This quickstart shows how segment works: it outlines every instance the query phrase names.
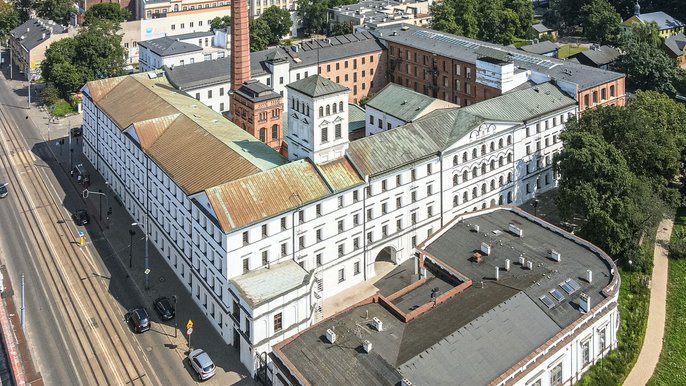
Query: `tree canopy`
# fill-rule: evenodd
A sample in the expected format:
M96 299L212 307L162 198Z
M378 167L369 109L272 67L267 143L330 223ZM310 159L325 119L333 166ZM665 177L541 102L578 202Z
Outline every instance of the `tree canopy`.
M88 25L98 20L108 20L112 22L119 23L126 21L130 16L130 12L116 3L97 3L92 6L85 12L84 25Z
M10 31L20 25L21 20L19 12L15 6L9 3L4 2L0 2L0 39L5 40L9 35Z
M327 34L329 30L329 26L327 24L327 17L328 9L339 6L357 3L357 0L298 0L298 4L297 15L301 21L300 31L306 36L313 34Z
M77 13L78 11L72 0L39 0L35 6L38 14L41 18L52 20L61 24L68 24L71 13Z
M231 26L232 20L230 16L224 16L222 17L215 17L215 18L211 20L210 26L212 30L217 30L229 27Z
M478 3L474 0L445 0L444 3L432 5L432 28L437 30L502 44L511 44L515 37L525 38L533 21L534 12L532 2L528 0L483 0Z
M585 111L580 120L570 120L561 136L565 146L555 161L555 168L561 174L557 202L562 218L580 224L579 235L588 239L616 257L632 255L642 232L657 223L666 212L677 207L681 201L678 191L670 184L682 174L686 133L682 123L686 116L686 108L662 93L650 91L639 91L626 107L607 107Z
M271 30L268 24L261 18L257 19L251 19L249 22L250 44L250 52L260 51L267 48L269 44L269 39L271 35Z
M63 98L68 98L72 93L77 91L86 81L122 75L124 64L124 49L121 44L121 35L117 34L119 24L102 20L91 24L81 30L75 37L62 39L52 44L46 51L46 55L41 65L43 78L57 88Z
M289 12L276 6L269 6L263 13L260 19L265 21L270 30L270 33L268 37L268 44L273 45L278 44L283 36L289 35L292 25L292 21Z
M591 2L581 7L581 23L584 29L584 34L590 41L602 44L618 44L621 32L621 17L607 0L591 0Z

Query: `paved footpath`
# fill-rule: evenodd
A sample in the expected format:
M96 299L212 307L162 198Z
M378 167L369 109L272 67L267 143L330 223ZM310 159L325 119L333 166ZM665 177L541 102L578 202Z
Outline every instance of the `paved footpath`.
M625 386L641 386L646 384L652 376L658 362L662 349L666 315L666 304L668 273L668 254L667 245L671 236L673 225L673 219L665 219L659 224L654 251L654 264L651 281L651 292L648 319L646 333L642 348L637 361L624 383Z

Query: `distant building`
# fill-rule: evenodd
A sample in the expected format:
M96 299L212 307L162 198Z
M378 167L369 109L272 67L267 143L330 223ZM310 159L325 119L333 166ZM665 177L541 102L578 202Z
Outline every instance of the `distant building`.
M45 52L51 44L64 38L73 36L77 33L75 28L60 25L52 21L38 18L31 18L12 30L9 35L9 45L11 52L11 60L18 68L20 72L28 79L30 71L33 80L41 77L41 64L45 57Z
M670 57L674 59L677 65L682 68L686 68L686 35L683 33L679 33L669 37L664 40L664 47L667 53Z
M640 6L637 0L635 6L634 15L629 18L622 23L622 27L625 32L629 31L633 26L642 24L655 23L657 26L660 37L664 38L684 32L684 24L680 21L661 11L642 14L640 11Z
M554 43L550 41L544 40L539 42L537 38L533 44L525 45L518 48L521 50L530 53L556 58L558 57L558 51L559 47Z
M170 67L196 63L204 61L222 58L228 56L228 51L225 46L218 45L215 39L215 33L211 31L204 31L172 36L167 36L151 40L143 41L138 44L139 48L139 71L143 72L156 69L165 66Z
M351 141L361 138L365 137L365 125L366 119L365 110L359 106L354 104L348 104L348 117L349 139Z
M592 244L516 208L507 207L484 210L457 216L418 245L414 257L376 282L377 294L275 345L271 354L274 386L341 384L353 386L382 385L495 385L499 386L570 385L578 381L589 368L616 347L620 317L617 303L619 294L620 278L615 264L607 254Z
M351 26L354 32L358 27L364 30L371 30L383 27L388 27L405 23L412 24L418 26L428 26L431 20L430 9L431 1L425 0L365 0L358 3L334 7L329 9L329 23L331 28L337 24L345 24Z
M366 123L365 136L371 135L407 124L437 109L460 107L449 102L427 96L394 83L389 84L365 104L366 118Z
M617 61L620 58L621 54L616 48L605 45L603 46L593 46L589 49L575 54L569 57L571 59L575 59L582 64L602 69L610 69L611 65Z
M254 79L245 82L242 86L237 89L232 97L231 113L231 120L238 126L263 142L276 151L281 153L283 142L283 119L282 115L283 111L283 98L269 87Z
M531 31L536 34L539 39L541 39L545 37L548 37L553 40L556 40L558 35L557 31L549 28L543 24L542 23L538 23L533 25L532 24Z

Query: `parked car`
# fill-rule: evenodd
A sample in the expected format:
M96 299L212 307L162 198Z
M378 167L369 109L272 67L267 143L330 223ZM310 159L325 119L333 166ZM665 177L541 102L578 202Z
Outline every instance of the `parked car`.
M72 215L74 222L78 225L82 226L88 224L90 219L88 213L86 209L77 209Z
M198 375L201 380L206 380L210 378L215 375L215 366L208 354L201 349L196 349L189 353L188 356L189 361L194 370Z
M8 189L7 187L8 183L4 183L0 185L0 198L4 198L7 197L8 193Z
M71 128L71 133L72 137L77 137L82 136L83 132L82 125L81 127L77 127Z
M174 318L175 310L169 298L165 297L161 297L154 300L153 306L155 310L159 316L161 320L166 321L170 320Z
M131 326L134 331L138 333L142 333L150 329L150 322L149 317L147 311L144 307L140 306L133 309L128 312L125 317L127 321Z

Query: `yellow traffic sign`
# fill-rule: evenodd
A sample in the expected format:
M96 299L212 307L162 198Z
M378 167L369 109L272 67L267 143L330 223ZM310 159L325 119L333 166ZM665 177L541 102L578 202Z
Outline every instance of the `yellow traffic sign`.
M193 321L189 319L186 325L187 330L188 329L192 329L193 325Z

